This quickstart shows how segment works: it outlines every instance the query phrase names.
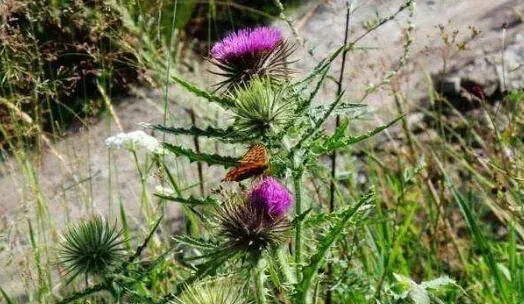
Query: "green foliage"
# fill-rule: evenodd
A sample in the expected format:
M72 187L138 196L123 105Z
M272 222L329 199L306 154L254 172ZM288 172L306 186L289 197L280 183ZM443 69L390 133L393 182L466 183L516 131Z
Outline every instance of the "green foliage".
M364 196L356 203L345 210L335 217L330 217L337 222L334 225L326 234L322 239L319 244L315 254L311 257L308 265L303 268L302 273L302 279L298 284L296 288L296 293L295 295L297 303L311 303L310 297L312 281L316 275L319 268L322 264L332 244L342 237L344 230L353 216L358 212L360 208L371 202L373 198L373 193L371 192Z
M345 132L348 126L349 122L348 120L342 122L340 126L337 128L332 136L327 137L315 142L311 147L311 150L313 153L322 155L332 151L356 144L373 136L379 133L399 121L404 116L401 116L384 125L378 127L368 132L368 133L357 136L345 136Z

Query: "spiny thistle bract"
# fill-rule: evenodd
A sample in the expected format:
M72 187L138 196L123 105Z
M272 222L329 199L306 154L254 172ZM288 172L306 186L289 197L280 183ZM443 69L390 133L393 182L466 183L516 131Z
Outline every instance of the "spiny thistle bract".
M296 105L295 99L286 95L286 86L274 86L269 79L256 77L251 83L250 86L237 89L234 94L236 102L234 127L240 132L244 132L247 134L255 134L258 136L264 136L271 132L275 132L289 123L294 117L293 115L295 111Z
M249 304L253 302L247 300L242 290L239 286L228 280L217 280L213 282L206 282L189 285L173 303L176 304Z
M256 28L246 28L230 34L214 45L211 50L211 61L220 71L212 73L225 77L225 80L217 84L218 89L225 87L229 89L238 86L243 86L249 83L254 77L261 76L267 76L274 79L280 79L285 78L291 73L288 67L290 63L289 58L294 50L293 46L286 42L283 38L281 33L278 29L269 27L258 27Z
M219 207L217 216L219 229L219 234L225 238L226 242L224 248L236 252L249 254L254 260L258 259L264 250L276 247L288 237L288 232L291 226L289 222L285 216L275 217L268 216L267 212L262 208L257 208L249 203L245 200L229 200Z
M123 234L121 230L117 229L116 223L111 225L100 218L100 217L96 216L67 229L64 235L59 254L60 262L66 269L66 276L69 276L68 282L70 282L77 276L81 274L86 276L91 275L102 275L107 273L116 265L122 261L123 255L123 249L121 246L123 242Z

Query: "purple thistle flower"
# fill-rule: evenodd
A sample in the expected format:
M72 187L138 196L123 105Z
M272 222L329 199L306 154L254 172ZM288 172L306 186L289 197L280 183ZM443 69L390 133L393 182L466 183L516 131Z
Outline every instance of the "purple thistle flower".
M264 209L255 207L247 202L243 201L238 202L232 201L228 201L218 209L217 218L219 233L225 238L227 243L225 247L235 251L249 253L253 256L259 256L263 250L277 246L288 238L288 233L291 227L287 218L283 216L279 217L272 217L268 215Z
M226 79L217 84L218 89L225 87L230 89L239 85L242 86L248 84L255 76L267 76L273 79L286 78L290 72L288 66L290 62L288 58L294 50L294 47L286 42L278 29L269 27L258 27L242 29L228 35L220 41L214 44L210 52L211 62L220 70L211 72L224 77Z
M293 201L293 197L287 188L282 185L279 181L271 177L269 177L262 180L261 182L254 186L248 196L248 202L255 208L263 209L267 215L274 217L281 217L285 215L292 205Z
M214 44L211 50L211 54L213 58L221 62L227 62L245 56L253 56L256 54L269 52L276 48L278 44L282 42L282 35L278 29L267 27L260 27L256 28L252 28L242 29L236 32L230 34L220 41Z

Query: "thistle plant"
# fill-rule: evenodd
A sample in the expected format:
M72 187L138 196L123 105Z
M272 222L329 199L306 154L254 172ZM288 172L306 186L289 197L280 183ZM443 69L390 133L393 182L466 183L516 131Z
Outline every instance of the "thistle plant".
M214 44L211 50L211 62L217 67L218 71L212 72L225 78L224 80L217 84L219 89L224 87L229 89L239 86L246 86L254 77L267 76L273 79L285 79L290 73L289 67L290 62L289 57L292 54L294 47L284 40L282 34L278 29L269 27L252 28L242 29L227 36L220 41Z
M173 303L174 304L250 304L251 302L245 297L242 289L233 281L226 279L220 279L209 282L205 282L189 285Z
M162 157L157 157L158 168L166 178L162 180L162 193L156 193L162 202L171 201L183 204L188 220L198 223L200 232L174 236L174 244L156 259L153 268L177 249L175 257L178 268L174 279L168 279L169 292L160 295L147 288L144 282L153 269L135 276L126 264L118 274L147 290L136 296L146 299L148 303L247 303L254 298L258 304L273 303L317 303L316 291L327 288L321 283L323 269L334 248L346 251L348 232L357 233L355 222L369 215L368 211L374 203L374 193L372 189L360 197L348 197L329 214L324 213L320 194L314 198L305 191L311 188L305 179L324 182L328 175L319 159L367 139L397 122L400 117L360 135L348 134L349 118L357 117L361 106L349 101L341 89L332 100L323 100L317 105L318 94L327 79L331 66L339 55L351 51L355 44L369 33L413 5L413 1L407 1L393 15L386 17L364 34L336 49L302 79L291 79L289 71L289 57L293 49L279 30L267 27L239 30L216 43L211 50L211 60L224 78L217 86L228 91L218 95L200 88L170 73L170 78L202 100L220 105L228 117L234 117L234 121L223 129L210 124L204 128L160 125L151 125L153 129L170 134L203 137L216 142L215 153L206 153L166 141L156 146L151 152L162 151ZM195 162L230 169L225 178L216 180L222 186L234 184L235 191L214 191L208 196L196 197L187 189L181 188L165 161L171 154ZM220 277L225 273L243 279L251 286L244 291L219 288L201 283L205 277ZM227 155L218 143L236 144L247 151L243 157ZM334 130L325 127L326 123L336 115L340 115L341 119ZM293 187L292 192L283 185L291 180ZM132 260L141 258L142 245Z
M90 276L102 276L110 272L117 264L121 263L124 255L124 250L122 246L124 241L122 231L117 228L116 224L110 224L99 217L94 217L69 228L64 234L62 243L59 252L60 261L66 270L66 275L69 283L79 275Z

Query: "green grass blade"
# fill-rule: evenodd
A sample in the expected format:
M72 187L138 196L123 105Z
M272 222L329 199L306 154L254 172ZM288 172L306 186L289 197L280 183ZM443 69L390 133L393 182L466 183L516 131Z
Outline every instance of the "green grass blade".
M317 274L318 270L322 265L327 254L332 245L343 235L344 230L351 219L363 205L370 203L374 195L374 192L370 191L359 200L356 204L352 206L344 212L341 218L336 225L331 228L331 229L321 241L316 253L312 256L309 264L303 270L303 274L301 282L297 286L296 299L298 303L308 303L308 295L314 278Z
M477 222L473 213L468 204L460 192L456 188L440 162L435 155L434 157L443 175L447 185L451 190L453 198L458 205L465 219L469 229L473 236L476 244L480 249L487 265L492 273L496 288L500 294L502 302L507 304L511 303L508 288L506 288L505 282L499 268L495 257Z
M1 289L0 287L0 292L5 300L7 304L15 304L15 303L7 294L2 287Z

